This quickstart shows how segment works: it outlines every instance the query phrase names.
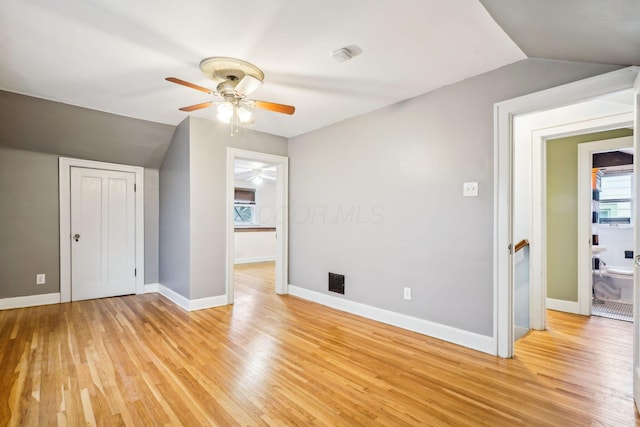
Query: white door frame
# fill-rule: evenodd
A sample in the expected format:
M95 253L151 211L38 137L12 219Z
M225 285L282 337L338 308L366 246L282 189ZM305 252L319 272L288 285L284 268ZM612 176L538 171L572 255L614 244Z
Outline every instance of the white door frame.
M502 357L513 357L513 258L511 252L513 229L513 154L514 116L551 109L579 102L600 96L634 87L634 82L640 71L640 67L631 67L583 80L494 104L494 254L494 337L496 337L496 354Z
M272 164L276 166L276 253L275 290L277 294L288 294L288 288L288 157L227 147L227 169L226 234L227 249L226 254L226 271L225 275L227 304L233 304L234 296L234 230L233 211L235 188L235 179L234 168L236 159L253 160Z
M612 151L622 148L633 148L633 138L629 136L579 144L578 149L578 239L577 243L578 269L578 299L579 315L591 315L592 303L592 263L591 229L592 231L591 212L592 188L591 183L592 161L593 153Z
M530 259L531 309L531 328L543 331L546 327L546 307L573 313L589 315L591 298L589 293L586 300L589 308L585 308L585 301L584 294L578 293L578 302L569 302L547 299L546 292L547 285L546 266L547 241L546 234L546 142L551 139L604 131L618 128L633 125L633 112L628 112L593 118L555 126L549 126L539 123L540 129L526 129L527 133L531 133L532 159L532 222ZM581 164L578 163L578 175L579 177ZM588 262L589 274L591 264ZM578 237L585 235L579 232ZM582 221L578 219L579 227ZM584 278L579 275L579 281ZM582 258L578 255L579 263ZM580 144L579 149L584 145ZM551 306L552 301L555 305Z
M144 168L140 167L70 158L59 157L59 202L60 224L60 288L61 302L67 302L71 301L71 189L71 167L80 167L85 168L129 172L135 175L136 192L135 203L135 241L136 247L135 251L136 277L136 294L144 294Z

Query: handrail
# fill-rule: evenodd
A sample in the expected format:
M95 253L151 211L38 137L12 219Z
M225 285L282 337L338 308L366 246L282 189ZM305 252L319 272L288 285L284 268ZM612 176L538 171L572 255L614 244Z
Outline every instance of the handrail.
M522 240L518 242L515 246L514 254L515 253L519 251L525 247L529 246L529 241L526 239L522 239Z

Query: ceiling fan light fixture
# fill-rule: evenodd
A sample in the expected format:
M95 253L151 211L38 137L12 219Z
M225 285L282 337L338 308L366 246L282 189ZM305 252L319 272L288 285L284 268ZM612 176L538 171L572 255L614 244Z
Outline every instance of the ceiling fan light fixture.
M190 112L217 105L217 120L230 125L231 137L238 132L241 125L247 125L254 122L253 108L263 109L269 111L291 115L296 111L294 106L270 102L245 99L247 96L255 91L263 84L264 74L259 68L249 62L234 58L226 57L212 57L201 60L200 67L205 76L218 83L215 92L207 88L173 77L166 77L167 81L194 89L221 98L221 101L214 100L180 108L181 111Z
M217 107L217 118L221 121L225 123L230 123L231 120L234 114L234 107L231 102L222 102Z
M236 85L235 90L236 95L242 98L250 94L259 88L263 83L262 81L248 74L243 77L241 81Z
M239 106L236 111L236 113L241 124L246 125L244 124L249 124L253 122L253 114L250 109L244 106Z
M259 175L256 175L252 180L252 181L255 185L259 185L262 184L263 180Z

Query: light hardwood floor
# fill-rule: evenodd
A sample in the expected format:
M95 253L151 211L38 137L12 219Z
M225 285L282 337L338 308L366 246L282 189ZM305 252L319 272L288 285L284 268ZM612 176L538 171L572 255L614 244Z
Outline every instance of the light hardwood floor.
M410 426L423 425L632 426L638 422L631 394L631 324L602 318L592 318L549 312L549 331L532 333L517 343L517 357L508 361L337 311L293 297L274 295L272 263L238 266L235 305L187 313L156 293L4 311L0 312L0 425L187 425L357 425Z

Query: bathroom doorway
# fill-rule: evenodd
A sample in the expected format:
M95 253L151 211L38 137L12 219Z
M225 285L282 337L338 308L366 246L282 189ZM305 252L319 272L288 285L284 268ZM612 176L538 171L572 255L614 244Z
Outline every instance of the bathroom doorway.
M592 243L590 253L584 250L580 252L580 292L584 295L591 293L589 313L592 315L633 322L634 238L634 225L632 214L634 184L633 139L629 136L580 144L579 150L579 190L581 194L579 214L581 221L582 240L587 239Z
M525 239L531 243L525 254L529 256L525 263L518 262L522 255L515 252L514 301L514 322L519 314L527 317L527 313L518 307L528 308L529 329L546 330L546 309L579 314L590 315L591 305L591 291L583 298L577 284L591 278L590 257L586 265L588 269L584 280L578 280L578 246L586 247L588 254L592 253L589 238L579 239L578 226L578 147L587 142L629 135L633 126L633 115L627 111L630 106L621 102L611 103L610 98L625 100L631 98L629 91L599 97L585 102L526 115L519 115L514 120L514 172L513 243ZM548 168L554 168L558 171L554 176L555 182L549 183ZM529 274L517 275L524 263L528 268ZM549 200L560 202L555 210L549 208ZM518 295L527 297L523 304L519 304ZM589 201L591 195L590 188L586 188ZM550 190L558 190L555 194L548 194ZM550 156L556 147L558 152ZM590 229L590 218L586 225Z

